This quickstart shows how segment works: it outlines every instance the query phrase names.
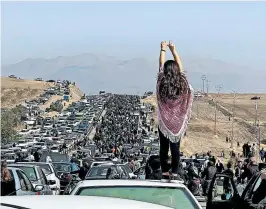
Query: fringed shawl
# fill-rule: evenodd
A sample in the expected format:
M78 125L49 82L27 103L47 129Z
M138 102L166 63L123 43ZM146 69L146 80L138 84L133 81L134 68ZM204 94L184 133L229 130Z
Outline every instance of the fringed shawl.
M188 82L185 74L181 73L181 83L186 86L185 91L175 99L166 99L166 101L162 101L160 97L159 91L159 87L163 77L164 76L162 70L159 71L157 82L157 91L158 113L158 125L160 130L166 138L167 137L171 142L175 143L179 141L184 135L186 131L189 119L190 119L193 99L193 89Z

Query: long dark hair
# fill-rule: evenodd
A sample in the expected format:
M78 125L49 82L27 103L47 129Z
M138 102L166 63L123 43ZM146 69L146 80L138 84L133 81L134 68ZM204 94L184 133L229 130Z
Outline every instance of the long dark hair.
M172 60L169 60L164 63L163 69L163 73L159 75L160 83L158 91L159 95L158 95L163 102L167 99L175 99L186 90L187 86L184 83L182 79L181 71L176 61Z

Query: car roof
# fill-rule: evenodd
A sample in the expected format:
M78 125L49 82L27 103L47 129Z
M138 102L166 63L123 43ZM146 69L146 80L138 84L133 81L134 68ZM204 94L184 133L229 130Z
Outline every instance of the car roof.
M34 167L32 168L39 167L37 165L23 164L19 164L21 163L17 164L9 164L10 167Z
M14 208L14 206L18 206L23 207L30 209L59 209L57 208L71 209L76 208L78 202L78 209L88 209L88 204L96 206L97 204L97 209L108 209L113 208L120 209L124 209L126 204L126 207L131 209L142 208L164 209L169 208L164 206L143 202L131 200L122 199L118 198L103 197L87 196L5 196L1 198L1 208L6 209ZM3 208L3 204L10 204L10 207L4 206Z
M37 166L37 164L45 164L50 165L53 163L41 162L18 162L15 164L20 164L18 165L25 164L26 165L31 164L35 166Z
M74 164L76 163L63 162L52 162L52 164L68 164L69 165Z
M99 186L97 187L106 186L143 186L152 187L156 186L161 187L168 187L183 188L185 187L183 183L181 182L175 183L177 182L164 183L158 180L144 180L146 181L140 180L126 180L118 179L116 180L85 180L78 183L78 187L82 187Z
M9 165L8 163L7 168L14 171L17 170L22 170L20 168L9 166L10 164Z

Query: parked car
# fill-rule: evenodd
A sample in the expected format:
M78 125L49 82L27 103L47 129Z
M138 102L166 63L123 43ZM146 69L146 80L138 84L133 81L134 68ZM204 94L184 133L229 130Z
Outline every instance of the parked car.
M4 191L1 191L1 195L18 195L16 196L25 195L40 195L40 193L43 189L43 185L37 185L33 186L31 182L26 175L22 170L16 167L9 167L8 165L8 169L10 173L13 180L14 180L13 182L15 185L15 191L9 194L4 194ZM1 181L1 189L5 190L3 184L5 183Z
M55 170L52 164L53 163L39 162L21 162L17 164L23 164L36 165L40 167L43 171L48 181L48 183L50 187L53 192L54 195L58 195L60 192L60 183L59 176L58 178Z
M61 162L54 162L52 163L55 169L56 175L59 177L60 181L60 191L61 193L66 189L64 188L68 185L72 178L72 175L76 175L78 174L80 169L79 166L73 163Z
M30 197L1 197L1 209L15 209L13 208L22 209L48 209L46 208L52 209L56 209L60 208L65 209L71 209L75 208L82 209L88 209L88 203L91 205L97 206L97 209L111 209L109 208L123 209L127 206L127 209L145 209L149 208L158 209L169 209L169 207L164 207L159 205L148 203L131 200L121 199L117 198L97 197L84 197L80 196L76 197L70 196L39 196L34 198Z
M209 189L207 198L207 202L206 209L237 209L248 208L250 209L265 208L266 204L266 200L265 196L264 198L260 203L256 204L252 203L252 199L255 192L258 188L261 182L261 175L266 173L266 170L262 170L253 176L249 181L241 195L239 193L235 184L235 182L233 178L227 175L223 174L216 174L212 180ZM226 191L222 188L221 189L217 188L217 181L223 181L226 179L227 182L229 186L229 192L224 192ZM221 187L223 187L223 183L222 185Z
M44 186L43 187L43 190L41 191L40 192L41 195L52 195L53 193L50 187L49 187L47 179L44 173L39 166L26 164L12 164L8 166L18 168L22 170L23 170L26 175L31 182L33 186L40 185Z
M200 209L202 208L198 202L184 184L180 183L163 183L159 181L148 181L126 180L85 180L78 183L77 184L70 194L70 195L91 196L96 196L118 198L140 201L177 209Z
M135 179L138 177L135 175L134 174L128 164L129 163L124 163L126 164L117 164L125 171L123 172L127 173L130 179Z
M114 179L128 179L129 177L129 175L122 170L121 170L120 166L110 163L108 164L100 164L96 166L92 166L88 172L85 178L86 179L91 179L89 180L96 179L109 179L107 178Z

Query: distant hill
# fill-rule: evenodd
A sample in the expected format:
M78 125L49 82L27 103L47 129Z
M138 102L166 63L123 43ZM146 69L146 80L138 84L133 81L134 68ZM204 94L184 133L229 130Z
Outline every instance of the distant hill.
M120 93L131 93L144 92L148 90L154 90L155 86L155 80L158 70L158 58L147 59L143 58L136 58L129 60L122 60L115 57L104 55L98 55L89 53L68 57L58 57L50 59L27 59L12 65L2 66L2 75L6 76L12 74L23 78L32 79L39 77L46 79L68 79L79 84L82 91L86 93L95 93L102 89L109 91ZM205 73L211 81L211 91L215 91L214 85L222 84L224 92L229 92L233 90L240 92L266 92L266 72L253 69L247 67L225 62L219 60L207 58L191 57L183 57L184 67L188 69L188 74L191 84L197 89L201 89L202 85L201 76Z

